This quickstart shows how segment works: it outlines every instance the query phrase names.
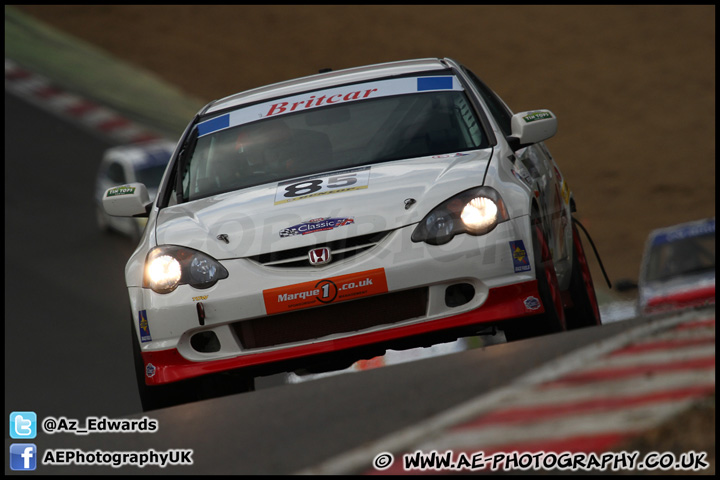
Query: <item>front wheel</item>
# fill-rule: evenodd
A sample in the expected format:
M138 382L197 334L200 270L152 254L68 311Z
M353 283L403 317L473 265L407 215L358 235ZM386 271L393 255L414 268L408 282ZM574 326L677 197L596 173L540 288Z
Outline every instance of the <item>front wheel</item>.
M513 341L567 330L565 312L563 308L563 303L554 265L541 223L537 218L532 221L531 227L533 238L534 266L536 274L540 299L545 310L542 314L513 320L506 322L503 328L507 341Z

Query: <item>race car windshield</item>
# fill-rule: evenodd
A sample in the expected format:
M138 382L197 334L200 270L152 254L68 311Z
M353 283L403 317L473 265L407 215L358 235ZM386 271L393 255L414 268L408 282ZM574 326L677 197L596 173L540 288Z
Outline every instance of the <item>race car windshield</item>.
M688 275L705 272L715 272L715 236L714 232L703 235L685 238L676 241L657 244L651 248L646 275L646 281L650 282L667 280Z
M389 96L298 111L226 128L220 128L200 135L193 149L186 157L182 177L183 201L189 201L220 193L317 173L376 163L486 148L488 140L463 90L450 90Z

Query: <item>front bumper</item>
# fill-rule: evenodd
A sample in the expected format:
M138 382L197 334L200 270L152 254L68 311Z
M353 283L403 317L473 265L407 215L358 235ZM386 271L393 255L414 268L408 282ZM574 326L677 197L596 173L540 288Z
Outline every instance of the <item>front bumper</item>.
M224 371L273 363L304 357L343 350L464 326L497 322L502 320L538 314L544 311L542 305L532 310L526 306L526 299L531 298L539 299L536 280L517 284L491 289L487 300L483 306L472 311L427 322L380 330L332 340L320 341L308 344L262 352L214 361L194 362L187 359L176 349L143 352L142 356L146 371L146 385L158 385Z
M544 312L536 284L528 217L521 217L501 224L491 233L481 236L460 235L444 246L413 244L410 238L414 225L394 231L379 245L355 257L320 268L281 269L262 266L246 259L222 261L230 277L207 290L197 290L185 285L166 295L159 295L147 289L130 288L131 303L135 312L148 385L156 385L227 370L265 365L303 357L367 346L455 328L494 323ZM198 348L197 338L212 336L213 348ZM450 298L450 293L463 292L459 301ZM200 302L204 316L201 321L198 314Z

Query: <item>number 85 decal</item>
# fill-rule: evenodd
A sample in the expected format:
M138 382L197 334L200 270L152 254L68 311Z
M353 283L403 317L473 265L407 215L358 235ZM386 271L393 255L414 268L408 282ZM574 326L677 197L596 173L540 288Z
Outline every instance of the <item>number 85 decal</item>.
M276 191L274 204L278 204L321 195L339 193L347 191L368 188L369 180L370 166L321 174L312 176L293 179L279 183Z

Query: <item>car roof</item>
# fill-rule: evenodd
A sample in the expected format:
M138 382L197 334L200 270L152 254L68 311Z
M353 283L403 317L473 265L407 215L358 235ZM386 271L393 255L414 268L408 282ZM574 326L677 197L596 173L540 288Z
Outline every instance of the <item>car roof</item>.
M453 62L449 59L431 58L424 58L383 63L332 71L281 82L238 93L210 103L203 113L206 114L274 98L291 95L303 92L381 78L416 73L421 73L449 68Z
M656 229L651 232L648 237L648 245L654 245L676 241L685 238L706 234L715 231L715 217L707 218Z

